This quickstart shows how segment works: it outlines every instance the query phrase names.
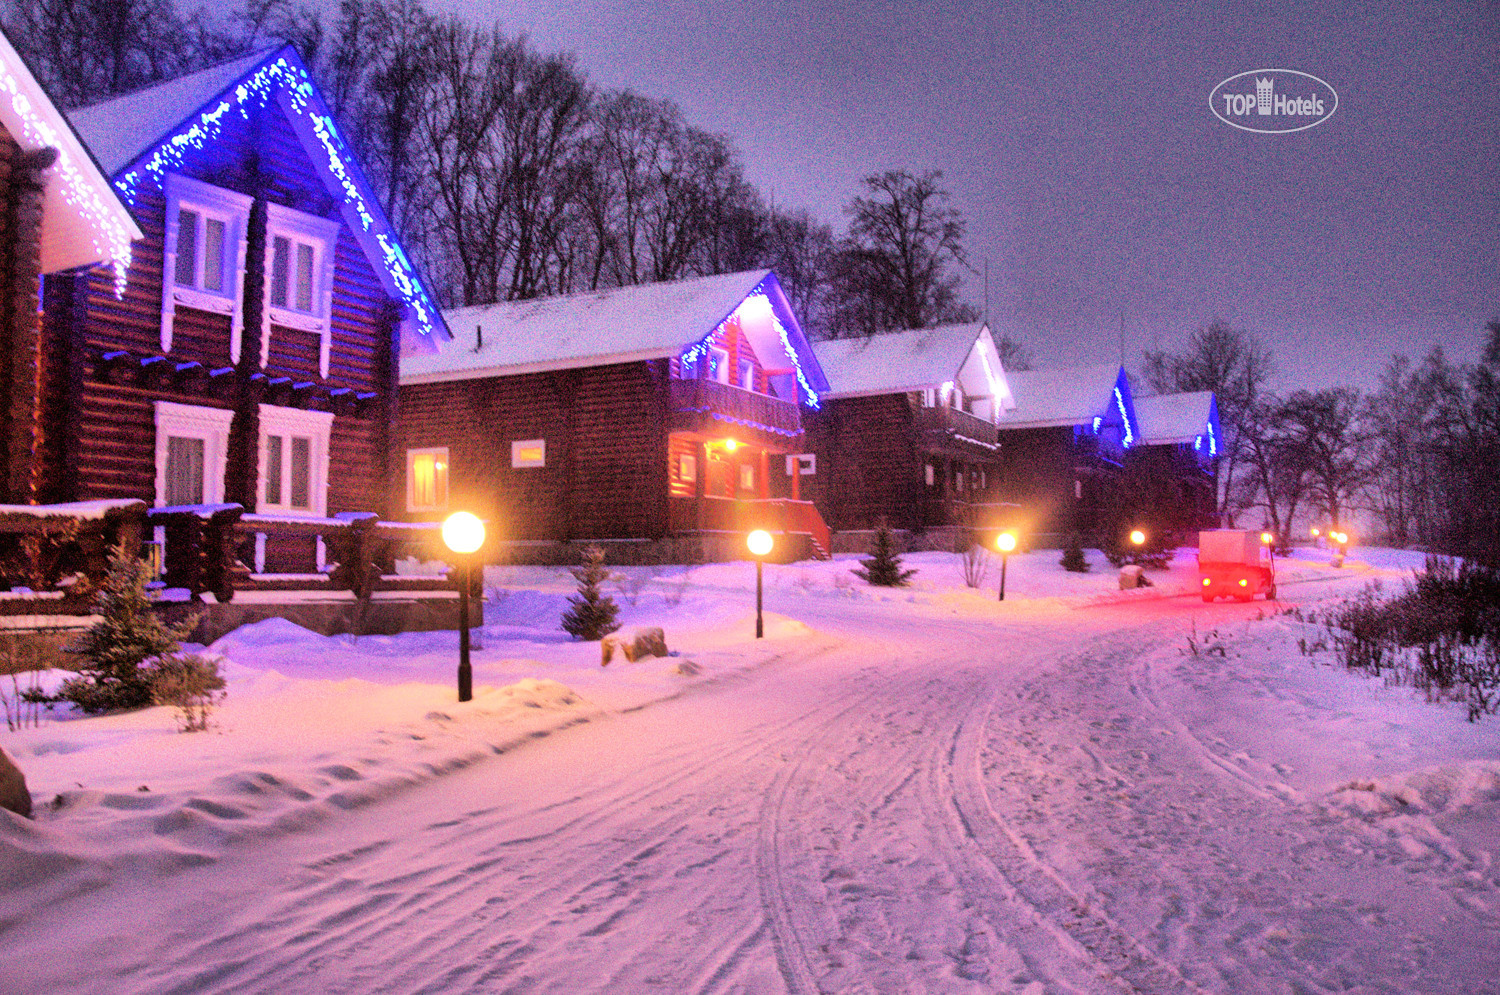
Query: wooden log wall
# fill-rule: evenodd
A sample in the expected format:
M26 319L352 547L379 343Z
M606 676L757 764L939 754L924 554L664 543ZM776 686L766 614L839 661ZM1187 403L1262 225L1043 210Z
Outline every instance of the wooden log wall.
M882 516L895 529L919 528L924 485L922 456L918 448L911 404L904 393L825 401L820 411L803 415L808 447L817 457L817 473L801 478L801 496L814 502L833 530L870 529Z
M259 402L335 412L330 447L328 513L362 510L389 513L391 422L395 415L396 331L392 302L352 233L343 225L336 244L329 377L320 376L318 335L275 326L263 370L259 359L262 294L252 279L264 269L256 253L265 243L252 236L248 250L241 365L231 373L229 317L177 306L170 353L161 349L161 312L166 198L161 190L143 189L132 212L146 237L136 243L125 295L116 300L112 274L100 271L82 279L65 275L48 280L44 381L51 412L68 426L64 441L47 452L42 494L54 501L126 496L155 502L155 400L237 410L226 497L253 506L258 457L257 411ZM274 102L245 118L228 114L220 140L191 156L181 172L193 178L322 217L340 219L337 205L280 108Z

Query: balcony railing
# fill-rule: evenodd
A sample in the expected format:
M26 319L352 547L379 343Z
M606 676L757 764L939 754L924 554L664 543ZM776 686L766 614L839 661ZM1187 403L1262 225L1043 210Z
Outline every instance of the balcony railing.
M974 443L987 448L995 448L998 443L998 431L995 425L970 413L950 407L923 407L916 410L916 424L922 430Z
M796 403L711 380L695 379L673 379L671 383L670 401L675 423L683 427L681 420L684 416L695 422L694 416L713 419L729 426L743 426L786 437L798 436L802 431L799 408Z

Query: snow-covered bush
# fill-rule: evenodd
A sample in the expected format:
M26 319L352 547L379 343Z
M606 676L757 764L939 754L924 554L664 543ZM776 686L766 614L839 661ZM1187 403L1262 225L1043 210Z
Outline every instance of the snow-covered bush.
M1088 573L1090 568L1083 551L1081 537L1076 531L1069 534L1063 553L1058 563L1067 571L1075 573Z
M569 598L570 607L563 615L561 621L562 628L575 638L588 641L598 640L619 628L620 624L617 620L618 606L611 597L602 593L600 586L612 576L604 563L604 549L591 544L583 550L583 564L570 571L578 583L578 594Z
M154 702L159 705L169 705L177 708L182 732L206 731L211 710L223 700L225 683L219 672L217 658L194 654L172 654L154 659L144 667Z

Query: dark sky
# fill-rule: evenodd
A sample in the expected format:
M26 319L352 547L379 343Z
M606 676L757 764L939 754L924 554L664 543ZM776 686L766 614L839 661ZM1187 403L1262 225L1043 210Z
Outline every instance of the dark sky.
M594 82L676 100L695 125L731 136L743 153L750 179L781 206L804 207L837 226L862 174L890 168L939 169L969 223L968 248L977 271L988 259L990 320L1027 344L1044 367L1118 358L1122 326L1128 364L1151 344L1174 348L1192 328L1217 315L1260 335L1274 348L1280 389L1348 383L1367 388L1391 352L1421 355L1438 343L1461 361L1476 358L1483 322L1500 314L1500 10L1496 3L1243 3L1223 5L1116 3L834 2L627 0L429 0L529 36L540 51L571 51ZM1340 95L1336 114L1311 130L1274 136L1234 130L1209 113L1209 93L1228 76L1260 68L1294 68L1326 80ZM978 273L967 280L969 301L982 305L984 280Z

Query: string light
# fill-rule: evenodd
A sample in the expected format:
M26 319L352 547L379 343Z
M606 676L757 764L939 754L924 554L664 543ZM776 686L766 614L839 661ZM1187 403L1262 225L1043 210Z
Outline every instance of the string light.
M71 144L40 113L22 86L22 79L31 80L30 73L21 65L12 66L5 51L0 51L0 99L6 99L20 121L20 144L57 149L58 158L53 167L64 200L90 222L93 250L114 269L116 298L123 298L132 255L130 226L121 218L118 208L112 210L109 203L69 150Z
M179 169L189 156L221 138L227 121L236 110L241 119L248 120L252 109L264 109L274 98L295 126L302 125L323 154L321 164L333 181L362 233L373 240L396 295L411 309L420 334L432 334L437 326L438 312L372 196L367 193L347 146L321 100L307 71L288 49L243 80L211 107L188 119L178 131L162 139L150 153L137 160L137 165L117 177L115 184L132 208L142 188L160 189L167 173Z
M819 410L820 405L817 393L809 384L801 367L798 356L790 341L789 333L774 312L762 283L756 287L728 318L702 339L695 343L682 353L680 359L684 365L692 365L708 353L714 340L724 332L730 322L747 310L769 314L786 354L792 363L795 377L802 390L804 403L813 410Z

